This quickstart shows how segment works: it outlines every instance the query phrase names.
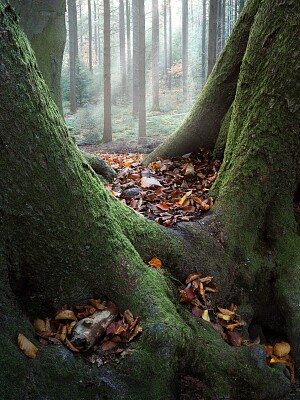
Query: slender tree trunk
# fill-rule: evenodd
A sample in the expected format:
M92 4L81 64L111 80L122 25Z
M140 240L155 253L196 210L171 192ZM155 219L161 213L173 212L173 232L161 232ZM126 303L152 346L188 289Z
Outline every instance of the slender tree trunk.
M138 0L139 4L139 51L138 49L139 57L138 63L139 69L139 97L138 95L139 103L139 110L138 108L139 116L139 122L138 139L139 143L145 143L146 137L146 76L145 53L145 11L144 0Z
M104 42L104 122L103 139L104 143L112 141L112 131L111 108L111 54L110 31L110 0L104 0L104 30L103 34Z
M127 80L128 88L127 95L132 92L132 86L131 88L132 82L132 61L131 40L131 15L130 4L130 0L126 0L126 29L127 49Z
M166 87L168 83L168 47L167 28L167 0L164 0L163 7L163 12L164 30L164 74L166 83Z
M99 63L98 44L98 35L97 28L98 24L97 11L96 0L94 0L94 4L93 2L94 8L94 41L95 59L95 63Z
M209 15L209 25L208 46L208 77L211 72L216 61L216 56L217 34L217 0L210 0Z
M227 37L226 39L226 0L221 0L222 2L222 49L224 48Z
M76 98L76 62L75 29L76 25L75 24L75 18L74 7L76 7L76 0L68 0L68 10L69 32L69 62L70 84L70 111L74 113L77 111Z
M138 116L139 108L139 85L140 87L139 80L139 41L139 0L132 0L132 16L133 38L133 53L132 64L133 68L132 69L133 75L132 79L133 85L133 116L136 117Z
M125 100L127 92L127 76L126 57L125 36L125 25L124 4L124 0L119 0L119 31L120 53L120 61L121 83L121 96L123 101Z
M206 0L203 0L202 3L203 7L202 25L202 47L201 45L202 50L201 55L202 55L201 60L202 58L202 85L203 87L205 83L207 78L206 69Z
M158 0L152 0L152 111L160 111L159 100L159 19Z
M239 0L239 13L241 13L245 4L245 0Z
M170 91L172 88L172 75L170 72L173 65L173 59L172 40L173 42L172 33L172 15L171 4L171 0L168 0L168 7L169 25L169 66L168 83L168 87Z
M88 31L89 49L89 69L92 73L93 67L93 49L92 30L92 15L91 4L91 0L88 0Z
M182 0L182 75L183 93L184 97L187 97L188 91L188 45L189 25L188 4L188 0Z

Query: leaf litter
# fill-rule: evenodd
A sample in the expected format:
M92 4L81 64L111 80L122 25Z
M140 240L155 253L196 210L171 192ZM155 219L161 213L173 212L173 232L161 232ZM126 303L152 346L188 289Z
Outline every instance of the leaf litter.
M126 310L121 314L112 302L101 301L100 299L90 299L87 305L74 306L70 307L65 305L50 318L41 319L41 318L34 319L33 326L35 330L35 335L42 346L51 345L63 345L74 353L80 353L86 357L90 363L100 366L105 364L110 361L117 362L135 350L129 348L129 343L137 337L142 331L142 327L139 325L140 317L134 317L130 310ZM72 337L78 323L84 321L88 322L98 313L107 311L112 305L116 311L112 321L106 328L100 337L95 338L96 344L90 349L87 352L84 347L77 346L72 343ZM18 336L18 343L19 347L28 358L35 358L38 352L38 348L21 333Z
M112 168L116 169L118 174L113 183L104 185L112 194L126 204L149 219L167 227L174 226L177 222L194 220L199 218L212 207L214 200L209 195L209 190L217 176L220 165L218 160L212 161L210 150L202 149L196 154L191 153L171 159L158 159L147 166L142 164L142 155L138 153L122 154L118 153L110 154L97 154L109 164Z
M220 307L212 308L210 300L211 293L217 292L218 288L213 281L213 277L210 276L202 278L201 272L196 272L190 274L185 281L185 286L179 288L179 292L180 302L185 303L193 315L210 323L212 327L229 345L234 347L247 346L252 346L260 343L260 337L253 341L248 340L243 337L247 324L237 312L238 308L234 303L228 309ZM266 352L266 363L270 366L277 363L281 363L287 367L289 371L291 383L295 384L295 377L294 362L290 354L291 348L288 342L279 341L273 345L269 344L262 345Z

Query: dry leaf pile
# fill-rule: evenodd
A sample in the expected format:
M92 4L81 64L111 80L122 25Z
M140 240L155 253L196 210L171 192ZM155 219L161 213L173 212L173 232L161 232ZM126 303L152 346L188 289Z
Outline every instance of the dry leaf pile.
M219 333L222 338L231 346L238 347L243 345L252 346L256 344L260 344L260 340L259 336L254 342L243 338L242 328L247 326L246 322L237 314L237 306L232 304L229 309L218 307L213 310L210 299L210 294L218 291L217 287L213 281L213 277L200 277L203 275L199 272L189 274L185 281L185 287L179 290L180 302L186 303L189 309L196 317L200 317L210 323L215 331ZM295 383L294 363L290 353L291 349L289 344L285 342L278 342L273 346L270 344L262 344L267 354L266 361L268 365L279 363L284 364L289 370L291 383Z
M35 330L35 334L42 346L52 344L65 346L74 353L84 353L88 358L91 363L97 363L98 366L102 365L111 360L116 360L120 357L124 357L132 351L128 348L128 344L140 333L142 332L142 328L138 324L140 317L135 317L128 309L122 314L118 312L115 305L111 302L101 301L97 299L91 299L88 305L67 307L65 304L52 318L40 319L35 319L33 325ZM102 337L98 338L96 345L87 352L79 346L74 346L71 342L72 333L78 322L87 318L92 318L97 312L107 310L112 304L115 309L117 317L107 327ZM18 345L27 357L31 358L35 358L39 349L22 334L18 335Z
M188 221L201 217L202 213L209 210L213 204L213 198L208 196L209 188L216 179L220 163L219 161L211 161L211 153L207 150L202 149L197 155L187 154L179 158L167 159L159 159L146 167L142 163L142 156L138 154L99 154L110 166L117 170L118 174L113 183L105 185L109 191L123 202L146 217L168 227L172 226L181 221Z

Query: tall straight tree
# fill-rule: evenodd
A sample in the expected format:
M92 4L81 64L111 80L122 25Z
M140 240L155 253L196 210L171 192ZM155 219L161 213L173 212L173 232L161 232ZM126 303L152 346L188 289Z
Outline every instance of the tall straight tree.
M77 111L76 100L76 75L75 71L76 67L76 58L75 33L76 5L76 0L68 0L67 4L68 8L68 16L69 38L69 63L70 85L70 111L74 113Z
M210 0L209 9L209 25L208 46L208 77L211 72L216 61L216 55L217 33L217 6L218 0Z
M93 69L93 56L92 37L92 15L91 4L91 0L88 0L88 30L89 36L88 34L89 44L89 70L92 71Z
M132 0L132 17L133 39L133 50L132 65L133 83L132 87L133 99L133 116L137 118L139 111L139 67L138 69L139 63L139 13L140 9L139 4L139 0Z
M127 50L127 79L128 91L127 95L129 95L130 91L129 85L129 81L132 81L132 65L131 44L131 23L130 0L126 0L126 30Z
M188 0L182 0L182 75L183 93L185 97L187 94L188 72L188 27L189 23L188 8Z
M207 75L206 74L206 61L207 63L206 56L207 55L206 48L206 13L207 15L206 8L206 0L203 0L202 3L202 50L201 54L202 72L202 87L205 84Z
M152 0L152 111L160 111L159 100L159 19L158 0Z
M169 61L168 66L169 70L168 77L168 87L170 91L172 87L172 77L171 70L173 63L173 58L172 39L172 15L171 4L171 0L169 0L168 2L168 6L169 24Z
M98 63L99 56L98 51L99 47L98 46L98 41L99 39L97 29L98 25L97 10L96 0L94 0L93 7L94 5L94 40L95 58L95 62Z
M127 80L126 61L126 57L125 36L125 25L124 4L124 0L119 0L119 32L120 54L120 64L121 86L121 94L122 100L124 100L126 96L127 90Z
M168 83L168 50L167 31L167 0L164 0L163 7L163 12L164 30L164 74L166 81L166 86Z
M111 54L110 31L110 0L103 0L104 10L104 31L103 35L104 39L104 119L103 142L106 143L112 141L112 132L111 109Z
M146 69L145 60L145 9L144 0L138 0L139 10L138 32L139 34L138 58L139 80L139 94L138 98L139 102L139 122L138 139L139 143L144 143L146 140L146 92L145 94L146 86L146 74L145 67Z

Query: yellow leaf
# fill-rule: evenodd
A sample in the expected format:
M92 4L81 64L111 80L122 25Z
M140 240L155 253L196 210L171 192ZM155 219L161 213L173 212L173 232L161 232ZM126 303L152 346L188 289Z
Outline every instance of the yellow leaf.
M222 314L227 315L233 316L235 313L236 312L226 309L224 309L220 307L218 307L218 309Z
M38 319L35 319L33 325L36 331L40 332L45 331L46 331L46 324L44 320L40 319L36 318Z
M281 357L288 355L291 349L290 345L286 342L282 341L283 342L277 343L275 344L274 349L274 355Z
M222 319L226 321L230 321L232 318L232 316L230 315L225 315L221 313L216 313L217 316Z
M154 267L158 269L160 269L162 267L162 263L161 260L157 259L159 258L153 257L148 263L149 265Z
M210 318L209 315L208 310L204 310L203 314L202 315L202 319L203 319L208 322L210 322Z
M38 350L38 348L22 334L20 333L18 336L18 343L19 347L27 357L34 359L36 357Z
M55 320L70 320L77 321L77 319L73 311L71 310L63 310L59 312L58 313L55 317Z

